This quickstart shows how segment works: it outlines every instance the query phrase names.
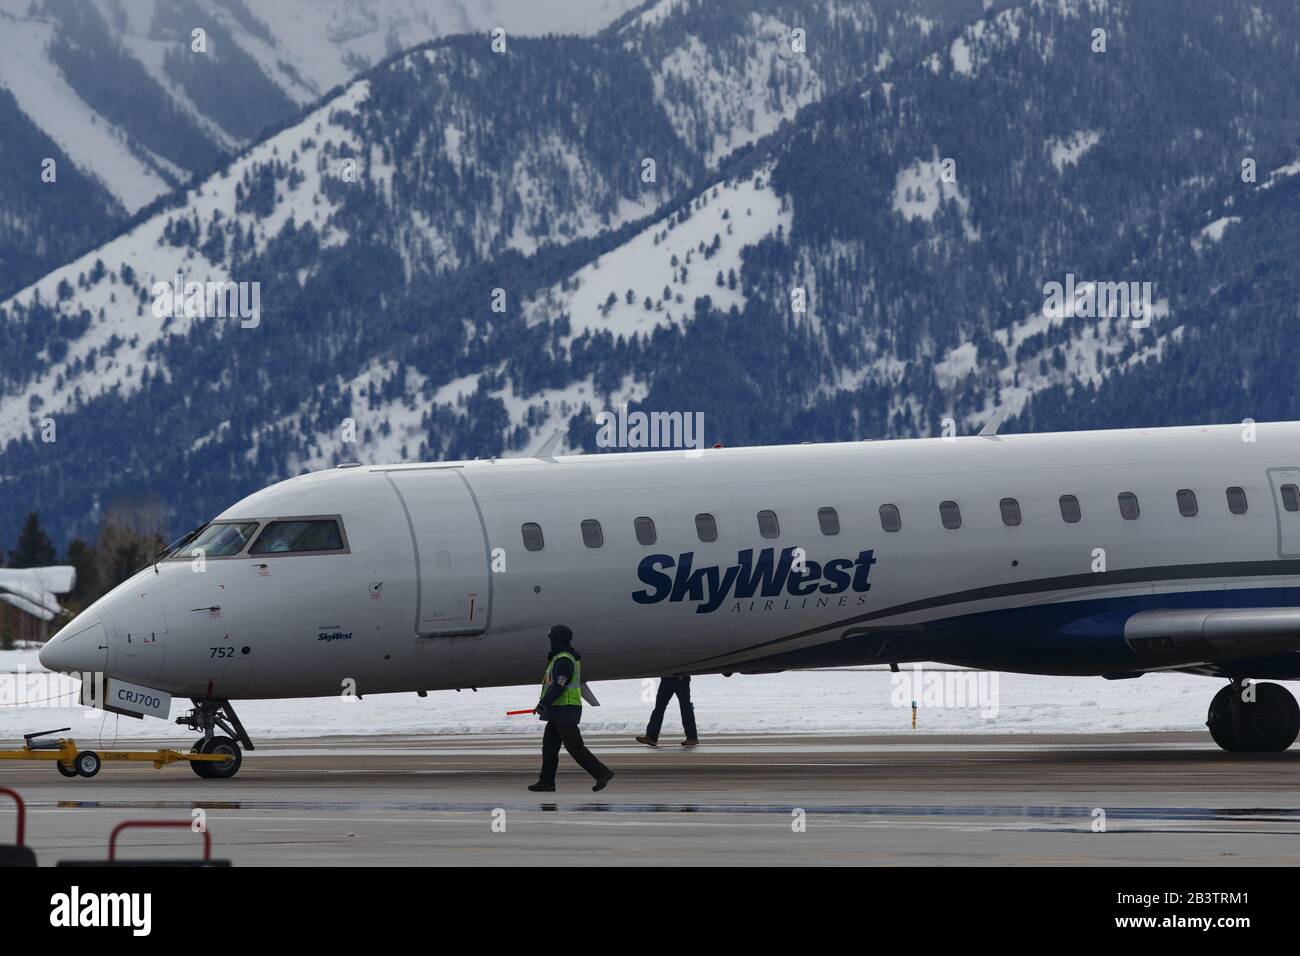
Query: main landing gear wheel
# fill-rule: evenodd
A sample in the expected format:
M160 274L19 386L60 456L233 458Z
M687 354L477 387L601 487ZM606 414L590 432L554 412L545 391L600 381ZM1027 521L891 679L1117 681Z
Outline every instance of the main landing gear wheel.
M1234 730L1231 711L1233 702L1241 692L1238 684L1234 683L1220 689L1213 698L1209 706L1206 724L1216 744L1222 749L1229 752L1237 752L1241 749Z
M242 762L242 752L238 744L230 738L222 736L216 736L199 743L196 747L199 753L228 755L228 759L223 761L191 761L190 766L199 777L206 779L227 779L237 774Z
M1214 740L1223 750L1231 752L1280 752L1288 749L1300 733L1300 707L1290 692L1279 684L1257 683L1252 686L1253 701L1243 683L1235 682L1217 692L1209 707L1207 725Z

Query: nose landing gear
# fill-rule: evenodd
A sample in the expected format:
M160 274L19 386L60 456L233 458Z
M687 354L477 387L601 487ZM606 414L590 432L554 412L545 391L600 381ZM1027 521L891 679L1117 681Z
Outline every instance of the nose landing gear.
M208 698L204 699L193 699L194 709L184 716L176 719L176 723L203 734L202 738L191 748L191 752L227 755L229 759L222 761L192 761L190 765L198 776L205 779L228 779L237 773L242 763L241 743L246 750L255 750L254 746L228 700ZM215 734L217 727L225 732L226 736Z
M1266 683L1249 684L1241 679L1236 679L1217 693L1210 703L1207 718L1207 726L1215 742L1223 749L1230 752L1281 752L1290 747L1300 732L1300 707L1290 692L1280 684Z

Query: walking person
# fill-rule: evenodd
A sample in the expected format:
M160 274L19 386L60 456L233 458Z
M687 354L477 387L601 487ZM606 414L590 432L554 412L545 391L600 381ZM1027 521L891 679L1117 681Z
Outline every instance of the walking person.
M654 707L645 734L635 739L639 742L653 747L658 745L658 739L667 707L674 695L678 698L685 739L681 742L683 747L694 747L698 745L698 737L694 711L690 693L690 683L691 679L689 675L663 676L659 684Z
M546 724L542 747L542 764L538 781L527 788L534 792L551 792L556 789L555 780L561 744L575 761L595 779L594 792L605 788L614 775L584 744L579 728L582 711L581 680L581 656L572 646L572 630L564 625L554 625L548 635L551 646L538 704L534 711Z

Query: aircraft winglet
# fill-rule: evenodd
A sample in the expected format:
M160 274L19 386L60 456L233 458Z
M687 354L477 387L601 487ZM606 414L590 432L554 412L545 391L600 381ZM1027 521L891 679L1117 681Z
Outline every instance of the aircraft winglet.
M1007 409L1005 405L994 410L992 417L988 420L978 433L979 437L995 437L1000 427L1007 417Z
M554 432L539 449L534 457L542 461L550 463L555 463L555 459L552 454L555 449L560 443L562 439L567 432L567 429L556 429Z

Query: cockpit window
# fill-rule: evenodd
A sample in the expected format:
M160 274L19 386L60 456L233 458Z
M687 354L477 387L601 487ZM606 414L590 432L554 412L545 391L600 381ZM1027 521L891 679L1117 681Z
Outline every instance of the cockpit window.
M239 522L235 523L214 523L207 526L189 541L181 544L172 552L170 556L181 558L191 558L200 553L205 557L225 557L239 554L253 536L257 528L257 522Z
M344 546L338 523L336 519L296 519L269 522L250 551L252 555L286 553L342 551Z

